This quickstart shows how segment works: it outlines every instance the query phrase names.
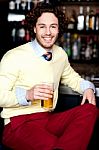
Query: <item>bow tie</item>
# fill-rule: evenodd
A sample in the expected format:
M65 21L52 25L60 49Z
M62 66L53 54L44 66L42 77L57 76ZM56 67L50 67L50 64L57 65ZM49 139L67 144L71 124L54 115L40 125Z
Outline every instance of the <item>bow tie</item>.
M46 52L48 53L41 55L46 59L44 60L50 61L52 58L52 53L51 52Z

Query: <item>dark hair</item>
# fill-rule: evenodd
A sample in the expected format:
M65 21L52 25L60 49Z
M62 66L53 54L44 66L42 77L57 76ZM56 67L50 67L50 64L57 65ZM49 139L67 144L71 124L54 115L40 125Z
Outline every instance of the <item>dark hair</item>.
M27 15L26 16L26 21L27 27L29 31L32 38L35 38L35 34L33 30L33 29L35 26L38 18L40 17L43 12L49 12L54 13L57 18L58 18L59 24L59 33L58 38L60 38L65 31L66 33L66 23L65 14L57 7L51 5L53 4L45 3L38 3L38 4L35 8L31 9Z

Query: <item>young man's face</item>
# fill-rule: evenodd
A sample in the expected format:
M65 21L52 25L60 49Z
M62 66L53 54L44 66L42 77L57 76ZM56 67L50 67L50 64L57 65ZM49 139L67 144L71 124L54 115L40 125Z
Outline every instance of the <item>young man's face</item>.
M47 50L50 49L51 49L51 48L55 42L58 36L59 28L58 20L56 16L52 13L48 13L46 12L42 14L38 19L35 28L34 26L34 31L36 34L36 38L40 45Z

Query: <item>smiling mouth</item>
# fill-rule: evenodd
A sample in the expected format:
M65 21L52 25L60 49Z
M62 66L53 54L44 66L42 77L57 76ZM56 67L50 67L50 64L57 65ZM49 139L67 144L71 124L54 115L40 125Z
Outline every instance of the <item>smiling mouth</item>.
M52 38L50 37L46 37L48 38L42 38L47 42L51 42Z

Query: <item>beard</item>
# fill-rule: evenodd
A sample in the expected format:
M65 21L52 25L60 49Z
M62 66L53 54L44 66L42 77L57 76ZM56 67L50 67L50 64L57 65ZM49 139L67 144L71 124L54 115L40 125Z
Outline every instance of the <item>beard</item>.
M37 42L45 49L51 49L56 41L58 37L58 34L56 37L52 38L51 42L48 41L48 42L44 40L42 40L43 39L45 38L42 38L41 41L37 36L36 38Z

